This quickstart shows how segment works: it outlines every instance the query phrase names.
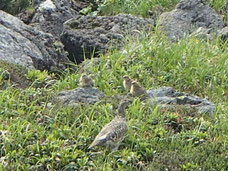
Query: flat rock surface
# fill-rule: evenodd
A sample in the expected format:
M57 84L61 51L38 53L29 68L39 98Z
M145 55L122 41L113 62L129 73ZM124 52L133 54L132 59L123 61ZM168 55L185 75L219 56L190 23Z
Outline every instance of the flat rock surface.
M91 87L92 88L80 88L80 87L73 90L70 90L59 92L57 96L57 100L61 102L63 104L71 106L76 105L79 103L84 103L93 104L100 100L104 95L99 89Z
M51 34L45 33L29 26L25 24L19 19L15 17L0 10L0 59L7 61L11 63L18 64L26 67L32 69L36 68L42 70L46 69L48 70L52 67L56 67L60 69L64 69L64 64L70 62L64 52L63 47L59 47L58 51L55 49L58 48L54 46L55 40Z
M194 32L197 28L201 27L210 29L215 30L222 29L225 25L220 16L216 13L214 9L211 8L207 5L205 0L181 0L176 6L176 8L172 11L163 13L160 17L160 25L163 31L165 31L167 35L167 37L173 40L177 40L181 38L186 34L188 34Z
M155 89L151 89L147 91L147 100L151 103L158 104L162 106L164 108L179 106L185 106L188 108L192 108L196 109L198 114L208 114L212 117L215 112L216 108L215 109L215 104L205 99L203 99L199 97L190 95L186 93L182 92L176 92L173 88L169 87L160 87L162 88Z

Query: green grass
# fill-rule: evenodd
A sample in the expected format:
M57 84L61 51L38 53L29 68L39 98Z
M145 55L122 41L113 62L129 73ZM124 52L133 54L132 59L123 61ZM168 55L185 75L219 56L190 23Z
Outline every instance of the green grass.
M84 14L93 13L92 10L96 10L102 14L103 15L114 15L120 13L127 13L139 16L148 17L153 17L157 18L162 12L172 10L175 6L181 0L94 0L90 1L85 1L85 3L88 3L88 7L83 9L81 12ZM0 3L0 9L10 13L13 14L17 14L23 11L26 11L27 15L31 15L34 11L34 2L31 0L15 0L17 1L9 0L1 0ZM220 14L223 18L225 22L228 22L228 17L226 4L226 0L207 0L207 3ZM77 3L78 0L74 0ZM71 2L72 0L68 0ZM93 6L93 4L97 4Z
M166 11L171 11L176 5L181 0L100 0L98 1L93 1L98 4L96 5L98 6L97 10L103 15L114 15L120 13L127 13L132 14L137 16L157 18L160 14ZM223 18L225 22L228 22L228 17L226 4L226 0L206 0L207 4L211 7L216 10L216 12L220 14ZM88 9L91 8L91 4L88 8Z
M157 15L159 14L166 9L170 9L176 5L179 0L159 0L161 1L155 0L149 0L151 1L145 0L128 0L124 1L120 0L112 0L110 1L104 1L104 2L100 4L99 9L100 9L102 14L107 15L121 13L128 13L136 15L144 16L145 17L149 15Z
M97 87L107 95L105 99L93 105L73 107L69 107L56 104L53 98L57 92L76 88L81 74L79 70L74 72L66 71L59 75L38 71L27 71L25 68L0 61L0 70L7 70L11 73L10 80L4 80L0 74L0 170L80 170L84 169L105 170L137 170L142 169L149 170L227 170L228 166L228 77L228 58L227 43L216 39L209 41L187 37L177 42L170 42L160 35L159 30L152 34L144 35L135 39L127 38L122 51L114 50L100 57L99 65L90 65L89 70ZM112 152L104 151L100 154L88 151L88 147L102 127L114 117L119 102L118 95L125 95L122 84L122 76L128 74L134 79L138 79L142 85L148 89L152 87L171 86L177 90L186 92L206 98L215 103L217 109L214 117L204 116L198 116L185 109L175 109L171 111L165 111L136 99L127 111L129 130L118 151ZM157 15L163 11L173 9L179 0L167 1L168 0L158 1L135 0L127 1L111 0L106 3L100 0L100 9L102 14L114 14L124 12L144 16ZM213 8L227 20L227 14L225 10L225 1L208 0L209 4ZM172 124L179 125L177 130Z
M20 77L29 82L24 86L15 85L23 83L16 80L18 79L1 80L1 84L8 84L0 90L0 128L1 132L0 145L0 169L5 170L80 170L84 169L107 170L138 170L142 168L148 170L227 170L228 156L228 116L228 97L228 57L227 44L215 39L211 42L187 37L177 42L170 42L160 35L159 30L151 35L143 35L137 39L127 38L123 51L113 50L102 56L98 65L90 65L89 70L98 88L107 94L106 99L93 105L73 107L62 106L54 102L53 98L58 91L76 88L80 77L79 71L71 72L66 71L59 75L50 74L46 72L21 70ZM143 103L136 99L127 111L129 130L118 151L112 152L104 151L100 154L88 151L88 147L102 127L113 118L119 101L117 96L126 94L123 89L122 82L122 76L127 74L138 81L148 89L152 87L171 86L178 91L183 91L208 99L216 104L216 112L214 117L191 115L191 111L177 109L173 111L164 111L155 106ZM4 69L8 69L10 73L20 72L20 66L1 64ZM182 129L176 130L171 123L179 125Z

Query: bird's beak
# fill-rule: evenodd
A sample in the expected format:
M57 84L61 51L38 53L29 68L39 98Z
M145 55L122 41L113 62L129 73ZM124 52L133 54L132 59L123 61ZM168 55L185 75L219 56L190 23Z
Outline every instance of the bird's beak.
M132 104L133 102L133 100L128 99L124 101L128 102L128 104Z

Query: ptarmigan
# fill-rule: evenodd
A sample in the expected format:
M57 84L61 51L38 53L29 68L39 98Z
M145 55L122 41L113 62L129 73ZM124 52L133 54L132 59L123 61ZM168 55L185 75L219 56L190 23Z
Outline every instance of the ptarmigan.
M141 97L146 95L146 89L140 86L138 82L137 81L133 81L131 85L130 93L134 96L137 97Z
M130 91L131 87L132 81L129 76L125 75L124 77L123 75L123 84L124 88L128 91Z
M93 81L90 77L83 73L79 81L79 86L84 88L87 87L93 87L94 83L93 85Z
M103 127L99 134L98 134L93 142L89 147L89 149L91 149L97 146L104 146L108 147L111 151L117 150L121 142L124 138L128 128L125 114L125 108L129 105L131 101L129 100L124 100L126 101L122 101L119 106L117 112L118 112L114 119Z

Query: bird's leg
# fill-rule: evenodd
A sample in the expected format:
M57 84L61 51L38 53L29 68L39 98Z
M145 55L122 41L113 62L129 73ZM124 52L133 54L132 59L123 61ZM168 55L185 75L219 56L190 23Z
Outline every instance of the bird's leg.
M143 94L140 98L140 102L141 101L145 100L150 97L146 94L144 96Z
M113 146L111 150L113 153L113 151L117 151L119 147L120 144L119 143L114 145Z
M129 97L133 97L133 96L130 92L126 95Z

